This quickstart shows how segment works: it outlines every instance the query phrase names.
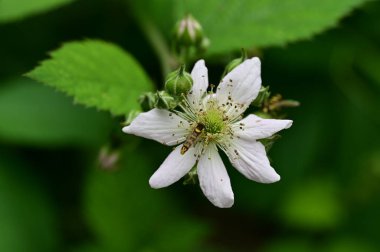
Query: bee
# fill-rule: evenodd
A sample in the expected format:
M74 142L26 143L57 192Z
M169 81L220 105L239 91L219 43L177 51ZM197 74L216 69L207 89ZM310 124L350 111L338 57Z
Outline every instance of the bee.
M181 148L181 152L180 150L181 155L183 155L188 151L191 146L195 144L202 132L205 127L205 125L201 123L198 123L196 127L195 127L193 131L186 139L186 140Z

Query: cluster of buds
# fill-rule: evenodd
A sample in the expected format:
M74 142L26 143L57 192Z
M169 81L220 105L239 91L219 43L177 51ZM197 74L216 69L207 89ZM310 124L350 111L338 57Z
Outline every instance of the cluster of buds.
M154 108L167 109L172 109L176 107L177 103L175 99L165 91L158 91L156 92L148 92L140 96L139 101L142 111L146 112Z
M171 110L175 108L188 93L192 89L193 81L190 74L185 70L185 66L183 64L181 67L174 71L168 74L166 78L165 85L165 89L161 91L154 92L149 92L142 95L139 100L140 106L143 111L148 111L154 108L165 109Z

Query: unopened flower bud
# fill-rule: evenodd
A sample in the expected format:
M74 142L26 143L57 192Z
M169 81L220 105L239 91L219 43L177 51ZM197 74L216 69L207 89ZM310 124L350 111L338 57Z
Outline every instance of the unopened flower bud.
M193 17L191 15L187 15L187 16L177 23L175 31L175 39L178 45L181 46L187 46L185 47L193 46L197 46L201 43L203 36L203 30L201 26L197 20Z
M106 146L102 148L99 153L98 160L100 167L101 168L105 170L109 170L109 171L118 169L117 168L117 165L119 160L120 154L118 150L112 150L110 147Z
M183 182L183 185L195 185L195 184L199 183L198 175L197 172L197 168L195 165L188 173L185 178Z
M141 107L141 109L145 112L150 110L154 108L157 101L156 102L156 97L154 93L150 92L147 92L139 97L139 103Z
M168 93L164 91L160 91L156 93L156 102L155 107L161 109L167 109L169 110L175 108L177 105L177 103L174 97L168 94Z
M165 84L165 89L169 95L176 97L180 97L181 95L185 95L191 90L193 82L191 75L185 71L185 67L183 64L179 69L173 72L169 73L166 79Z
M252 105L258 107L262 107L263 104L269 99L270 95L271 94L269 90L269 86L261 86L259 93L257 97L252 103Z
M247 59L247 54L246 50L242 48L241 53L241 57L234 59L226 66L222 76L223 78L226 75L243 62Z

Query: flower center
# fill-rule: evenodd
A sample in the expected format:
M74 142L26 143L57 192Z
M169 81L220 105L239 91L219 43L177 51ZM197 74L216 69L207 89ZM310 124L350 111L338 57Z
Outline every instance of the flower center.
M200 117L200 121L205 127L205 129L206 133L213 134L211 135L223 133L226 127L226 123L223 119L224 115L223 111L221 111L215 108L212 108L208 110Z
M226 115L225 110L221 108L218 104L217 100L213 97L206 97L207 101L200 101L203 103L197 111L194 111L194 108L190 105L189 101L185 100L185 104L181 107L184 112L178 111L177 112L180 116L191 123L191 127L189 130L190 136L189 134L188 138L193 141L198 141L202 142L206 145L212 142L220 143L227 135L231 135L232 131L230 126L231 122Z

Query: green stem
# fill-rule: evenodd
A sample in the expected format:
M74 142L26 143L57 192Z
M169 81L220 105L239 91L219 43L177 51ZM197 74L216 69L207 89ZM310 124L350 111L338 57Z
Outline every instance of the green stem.
M179 56L181 65L182 64L187 65L189 64L190 56L190 48L186 47L182 47L180 51L180 55Z
M168 46L162 34L153 23L149 21L150 20L144 17L141 17L139 20L140 25L145 34L145 35L151 44L156 53L160 60L162 73L164 78L169 73L175 68L178 63L172 55Z

